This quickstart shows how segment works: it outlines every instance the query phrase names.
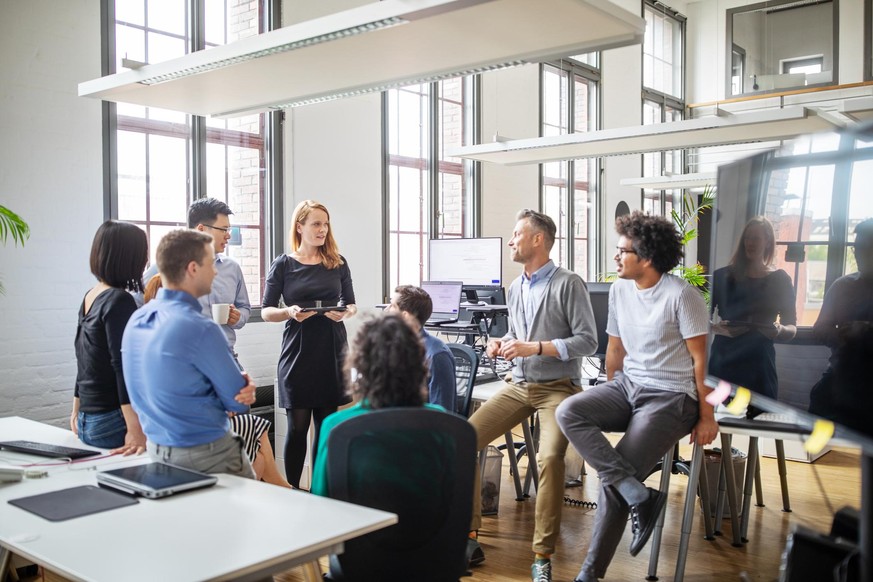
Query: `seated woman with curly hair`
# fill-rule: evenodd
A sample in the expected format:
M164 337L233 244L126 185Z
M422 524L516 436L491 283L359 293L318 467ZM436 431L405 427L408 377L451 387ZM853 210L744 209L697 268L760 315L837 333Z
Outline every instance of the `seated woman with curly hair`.
M326 496L328 491L327 472L327 444L331 430L347 419L381 409L396 407L424 407L443 412L443 407L427 403L427 371L424 348L421 338L399 315L387 314L364 323L357 334L345 363L346 382L358 404L328 416L323 422L313 472L311 493Z

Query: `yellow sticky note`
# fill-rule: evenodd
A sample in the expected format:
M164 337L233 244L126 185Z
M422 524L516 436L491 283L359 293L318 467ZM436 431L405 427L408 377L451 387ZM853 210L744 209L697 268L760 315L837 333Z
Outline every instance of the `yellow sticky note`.
M815 421L812 432L803 445L804 450L814 455L821 451L833 436L835 430L834 423L828 420L820 419Z
M749 389L742 387L738 387L734 396L730 403L725 408L729 414L737 416L743 414L751 400L751 393Z

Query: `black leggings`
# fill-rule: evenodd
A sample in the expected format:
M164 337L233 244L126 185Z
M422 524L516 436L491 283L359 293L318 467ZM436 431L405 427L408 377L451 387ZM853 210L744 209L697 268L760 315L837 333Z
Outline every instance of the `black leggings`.
M315 420L314 442L311 453L311 462L314 467L316 451L319 440L320 429L324 418L336 411L336 407L328 408L310 408L286 409L287 425L287 433L284 448L284 461L287 481L295 488L299 488L301 476L306 455L308 433L311 419Z

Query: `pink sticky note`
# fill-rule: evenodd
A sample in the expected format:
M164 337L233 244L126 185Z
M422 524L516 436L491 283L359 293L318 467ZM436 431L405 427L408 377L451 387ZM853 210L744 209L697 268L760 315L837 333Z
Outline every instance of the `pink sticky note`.
M710 392L705 398L706 402L713 406L717 406L726 400L730 396L731 386L728 382L721 380L715 389Z

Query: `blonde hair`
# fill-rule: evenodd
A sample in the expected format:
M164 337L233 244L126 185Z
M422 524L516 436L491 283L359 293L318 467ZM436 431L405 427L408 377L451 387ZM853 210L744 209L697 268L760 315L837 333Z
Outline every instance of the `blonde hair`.
M756 216L749 220L745 226L730 263L734 268L734 273L737 278L745 278L749 263L748 259L746 255L744 243L749 230L754 227L758 227L762 229L766 242L766 247L764 251L763 261L766 266L772 265L775 257L775 232L772 224L765 216Z
M155 274L147 283L145 287L144 294L144 304L149 302L156 297L158 290L162 288L162 280L160 274Z
M330 220L330 213L324 205L313 200L304 200L298 204L294 211L292 218L293 225L290 234L290 244L292 252L296 252L300 247L302 243L302 238L297 228L297 224L305 224L310 214L313 210L322 210ZM338 267L343 264L336 242L332 234L332 230L329 225L324 244L319 248L319 252L322 258L322 264L328 269L333 269Z

